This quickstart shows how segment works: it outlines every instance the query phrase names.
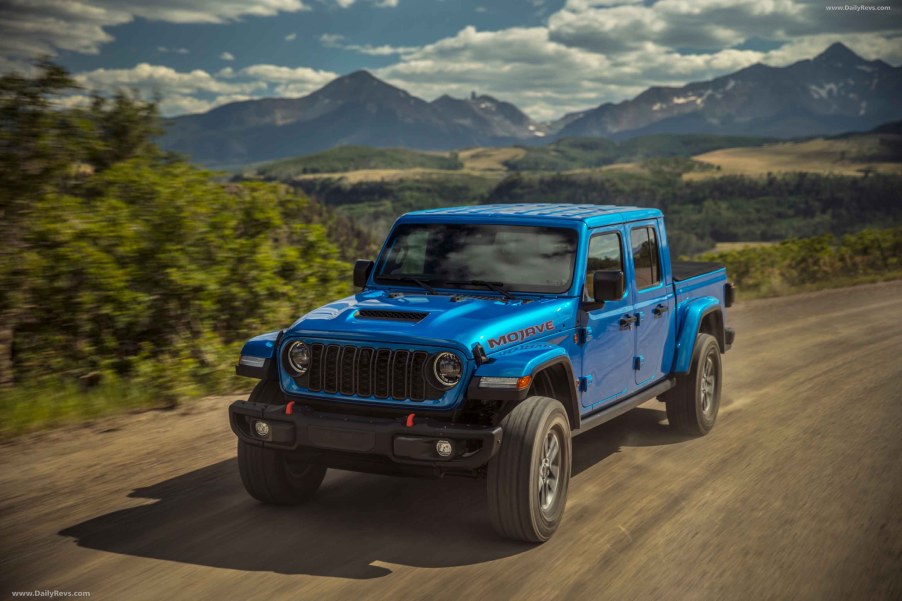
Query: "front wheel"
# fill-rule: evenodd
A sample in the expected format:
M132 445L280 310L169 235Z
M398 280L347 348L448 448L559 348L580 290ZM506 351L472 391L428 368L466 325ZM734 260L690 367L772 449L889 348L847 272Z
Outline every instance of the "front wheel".
M328 468L303 462L294 453L251 445L238 440L238 462L241 479L246 491L254 498L264 503L278 505L288 505L299 504L312 498L320 486ZM270 404L279 404L283 401L281 391L277 382L270 380L263 380L254 388L248 401Z
M565 508L572 463L570 428L565 409L559 401L547 397L533 396L518 404L501 422L503 433L502 444L497 456L489 463L487 488L490 516L494 527L499 534L508 538L530 542L543 542L549 539L559 526Z

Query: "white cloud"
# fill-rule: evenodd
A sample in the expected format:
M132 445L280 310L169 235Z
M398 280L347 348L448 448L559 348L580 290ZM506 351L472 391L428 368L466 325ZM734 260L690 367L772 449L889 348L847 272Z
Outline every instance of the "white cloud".
M271 86L275 95L287 97L299 97L310 93L325 85L337 77L336 73L303 67L294 68L265 64L258 64L231 73L227 76L237 81L263 82Z
M337 77L336 73L304 67L293 68L267 64L259 64L244 68L234 73L233 77L248 77L270 82L308 83L318 87L324 85Z
M886 32L900 29L900 19L884 15L826 11L823 0L661 0L649 5L639 2L586 0L569 0L565 7L549 18L548 27L552 39L568 45L598 52L615 53L640 47L648 42L673 48L705 49L715 51L737 45L754 37L779 41L793 41L805 36L824 34L845 35L861 32Z
M161 53L170 53L186 55L189 54L189 50L185 48L170 48L163 46L158 46L157 51Z
M597 103L600 97L623 96L642 91L637 87L611 85L598 77L612 66L610 60L601 55L567 47L549 40L546 28L515 28L494 32L481 32L472 27L466 27L457 34L404 55L399 63L375 71L376 75L419 96L431 98L447 93L457 96L465 96L472 90L493 95L515 103L532 116L539 119L552 118L570 110L582 109Z
M484 32L468 26L456 34L425 46L399 53L398 63L376 70L377 75L420 96L432 98L447 92L460 97L475 89L513 102L537 119L556 117L564 113L630 98L648 87L658 85L676 86L720 76L760 62L780 66L816 55L833 42L842 41L866 58L882 58L894 64L902 63L902 25L896 17L843 14L839 17L824 9L821 0L662 0L648 5L640 0L569 0L563 8L549 17L545 26ZM735 48L757 38L784 44L771 52Z
M206 92L219 94L236 93L248 93L266 88L266 83L262 81L244 81L240 82L224 81L200 69L180 73L171 67L141 63L130 69L99 69L78 74L75 77L78 83L90 90L109 91L120 88L127 88L150 94L155 92L183 94Z
M134 17L142 17L149 20L177 23L224 23L248 16L273 16L283 12L292 13L311 9L301 0L157 0L153 2L145 2L137 0L93 0L98 4L105 5L126 12ZM42 2L54 2L54 0L38 0Z
M218 57L222 60L227 61L231 61L235 60L235 56L231 53L227 51L225 51Z
M326 33L321 35L319 39L322 45L329 47L335 47L339 44L345 40L345 38L343 35L339 34Z
M321 44L325 47L352 51L362 54L373 56L385 56L410 54L418 50L418 47L396 46L385 45L377 46L366 44L351 44L345 43L345 36L338 34L322 34L319 39Z
M372 5L379 8L396 8L399 4L399 0L369 0ZM349 8L356 4L356 0L333 0L334 4L340 8L345 9Z
M835 41L841 41L866 58L882 58L894 64L902 63L902 24L899 13L855 13L826 11L821 0L578 0L569 0L541 25L483 32L472 26L422 47L366 44L331 32L319 36L322 46L371 56L398 57L394 63L374 71L377 76L427 99L447 93L462 97L474 90L514 102L535 118L550 119L568 112L626 99L653 85L677 85L719 76L759 62L780 66L814 56ZM0 70L20 65L23 58L64 50L95 54L112 39L107 29L139 18L176 23L226 23L253 16L266 16L310 10L303 0L161 0L151 3L132 0L0 0ZM235 70L229 66L213 74L199 70L180 72L168 67L143 63L129 69L99 69L77 76L89 88L131 87L147 93L164 93L163 110L168 114L199 111L239 99L276 95L297 96L309 93L332 80L336 74L309 68L262 64ZM397 7L398 0L320 0L331 7ZM739 50L758 38L783 45L773 51ZM183 52L187 49L160 46L160 52ZM295 32L284 37L289 42L298 38ZM230 61L231 54L225 51L219 58Z
M202 70L180 72L170 67L142 63L130 69L99 69L78 74L74 78L85 89L106 93L123 88L135 91L147 98L161 97L160 108L162 113L167 116L191 112L203 111L238 98L245 99L265 92L268 87L267 82L248 78L235 81L224 80L221 76L214 76Z
M159 96L161 113L167 116L205 111L226 103L271 96L299 96L308 94L333 80L337 74L304 67L291 68L277 65L259 64L236 70L231 67L226 67L213 74L202 70L178 71L170 67L142 63L130 69L99 69L75 75L77 82L87 90L95 90L106 93L123 88L136 91L147 99ZM67 103L77 103L77 98L73 96Z
M174 23L225 23L252 16L272 16L277 14L310 10L302 0L157 0L151 3L135 0L3 0L0 4L0 68L25 68L29 60L40 55L54 55L60 50L96 55L102 45L112 41L108 28L131 22L136 18Z

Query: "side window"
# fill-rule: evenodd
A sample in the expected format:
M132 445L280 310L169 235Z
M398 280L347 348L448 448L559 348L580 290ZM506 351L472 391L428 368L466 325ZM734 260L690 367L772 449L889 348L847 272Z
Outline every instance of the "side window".
M585 297L588 301L594 298L593 282L592 273L597 270L623 270L622 246L620 234L616 232L610 232L590 237L586 269Z
M631 230L631 244L637 289L641 290L659 284L661 280L660 276L661 272L656 232L653 227L641 227Z

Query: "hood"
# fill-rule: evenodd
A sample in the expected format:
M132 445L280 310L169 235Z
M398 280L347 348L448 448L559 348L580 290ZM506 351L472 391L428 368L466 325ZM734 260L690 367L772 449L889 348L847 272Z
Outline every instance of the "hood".
M577 299L568 297L550 297L504 301L500 297L478 296L467 290L458 295L443 294L393 293L383 290L371 290L330 303L303 316L286 331L286 335L379 342L407 343L434 346L454 346L469 354L475 344L480 343L488 355L526 342L562 338L575 324Z

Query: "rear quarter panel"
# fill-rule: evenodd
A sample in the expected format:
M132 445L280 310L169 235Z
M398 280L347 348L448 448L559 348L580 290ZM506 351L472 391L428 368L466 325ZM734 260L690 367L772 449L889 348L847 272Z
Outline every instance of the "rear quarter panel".
M673 373L688 373L696 336L702 319L711 311L718 311L722 313L724 327L727 327L727 318L724 302L724 286L727 281L726 270L721 268L674 284L677 310L676 327L678 331Z

